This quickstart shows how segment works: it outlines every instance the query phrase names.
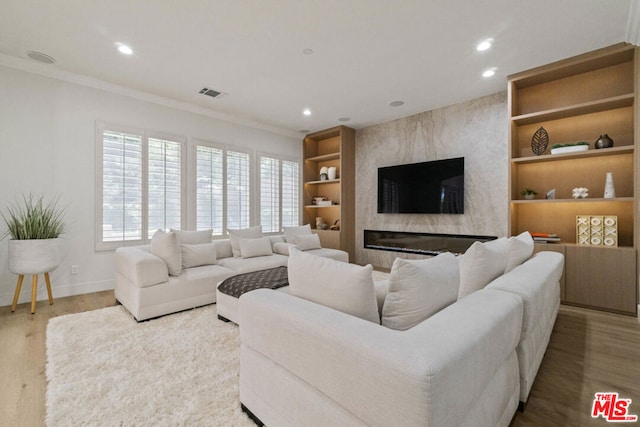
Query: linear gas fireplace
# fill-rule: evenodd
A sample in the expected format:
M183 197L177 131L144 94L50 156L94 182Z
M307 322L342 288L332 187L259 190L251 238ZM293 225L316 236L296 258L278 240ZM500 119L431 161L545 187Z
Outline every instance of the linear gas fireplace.
M411 253L429 255L435 255L445 252L450 252L458 254L463 253L476 241L482 242L496 239L496 236L461 235L453 234L420 233L414 232L403 232L372 230L364 230L364 248L369 249Z

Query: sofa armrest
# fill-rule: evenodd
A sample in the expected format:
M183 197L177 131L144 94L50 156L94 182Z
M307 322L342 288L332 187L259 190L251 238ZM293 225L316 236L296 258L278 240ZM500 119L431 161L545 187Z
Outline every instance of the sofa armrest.
M240 297L241 353L247 347L274 362L327 396L368 425L457 425L480 396L497 371L514 352L519 338L523 302L517 296L495 291L479 291L445 309L408 331L396 331L281 292L257 290ZM251 387L251 378L244 378L241 365L241 384Z
M133 284L138 287L146 287L165 282L169 279L168 269L164 261L152 254L148 252L135 247L122 247L115 250L115 257L116 271L127 279Z

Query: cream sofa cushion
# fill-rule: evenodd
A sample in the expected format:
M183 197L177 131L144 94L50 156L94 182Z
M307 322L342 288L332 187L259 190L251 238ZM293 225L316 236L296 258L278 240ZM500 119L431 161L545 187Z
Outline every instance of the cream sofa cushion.
M310 224L308 224L301 226L287 226L283 227L285 239L287 243L297 243L292 240L297 236L304 235L308 235L312 234Z
M316 234L310 234L308 235L300 235L293 237L291 242L294 243L296 248L302 251L305 251L315 249L320 249L322 248L319 236Z
M166 233L161 230L157 230L152 237L151 244L151 253L163 260L166 264L168 269L169 275L174 276L180 275L182 268L182 259L181 250L177 236L174 232L170 232Z
M531 235L527 230L517 236L509 237L508 258L507 265L505 269L505 274L531 257L534 247L534 242Z
M460 278L460 284L458 298L461 298L471 293L483 288L494 279L504 273L507 265L508 257L508 239L503 237L498 239L486 242L474 242L459 260Z
M375 290L372 275L373 268L370 264L364 267L333 260L305 253L294 248L290 248L288 264L288 275L291 295L296 296L340 311L378 324L380 323Z
M241 257L241 253L239 244L239 240L242 238L254 239L263 237L262 227L261 225L242 229L228 229L229 236L232 249L233 257Z
M273 253L271 242L266 236L261 238L250 239L240 238L239 241L240 254L242 258L251 258L261 256L265 256L272 255Z
M182 267L185 268L216 264L217 259L216 246L214 243L203 243L201 244L181 244L182 262Z
M452 253L443 253L433 258L421 260L408 260L396 258L391 269L388 292L383 305L381 325L398 330L406 330L420 323L447 306L455 302L458 296L459 278L458 262Z
M189 245L210 243L212 240L212 229L197 231L178 230L170 229L170 231L175 233L177 236L180 244L191 244Z

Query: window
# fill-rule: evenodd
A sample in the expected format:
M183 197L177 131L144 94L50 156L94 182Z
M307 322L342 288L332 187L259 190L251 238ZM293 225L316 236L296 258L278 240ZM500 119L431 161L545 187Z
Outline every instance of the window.
M211 145L196 145L196 226L198 230L212 229L214 235L225 236L227 228L236 229L249 227L251 220L251 186L250 163L251 157L249 153L227 149Z
M259 156L260 184L260 222L264 232L281 232L284 226L298 226L300 214L299 201L299 190L300 186L299 163L293 161L280 159L269 155L263 155Z
M101 124L98 128L98 203L97 214L98 220L96 249L111 249L119 246L147 243L156 229L182 228L184 207L183 174L184 142L178 138L148 137L145 131Z

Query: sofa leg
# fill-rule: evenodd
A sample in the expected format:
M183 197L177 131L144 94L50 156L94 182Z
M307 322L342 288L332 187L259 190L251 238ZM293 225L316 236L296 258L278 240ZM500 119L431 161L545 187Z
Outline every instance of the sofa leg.
M259 427L264 427L264 423L248 409L245 405L241 403L241 407L242 411L246 413L249 418Z
M524 412L526 404L526 402L524 402L520 401L518 405L518 411L520 412Z
M231 322L230 320L220 315L217 315L218 319L222 321L227 323Z

